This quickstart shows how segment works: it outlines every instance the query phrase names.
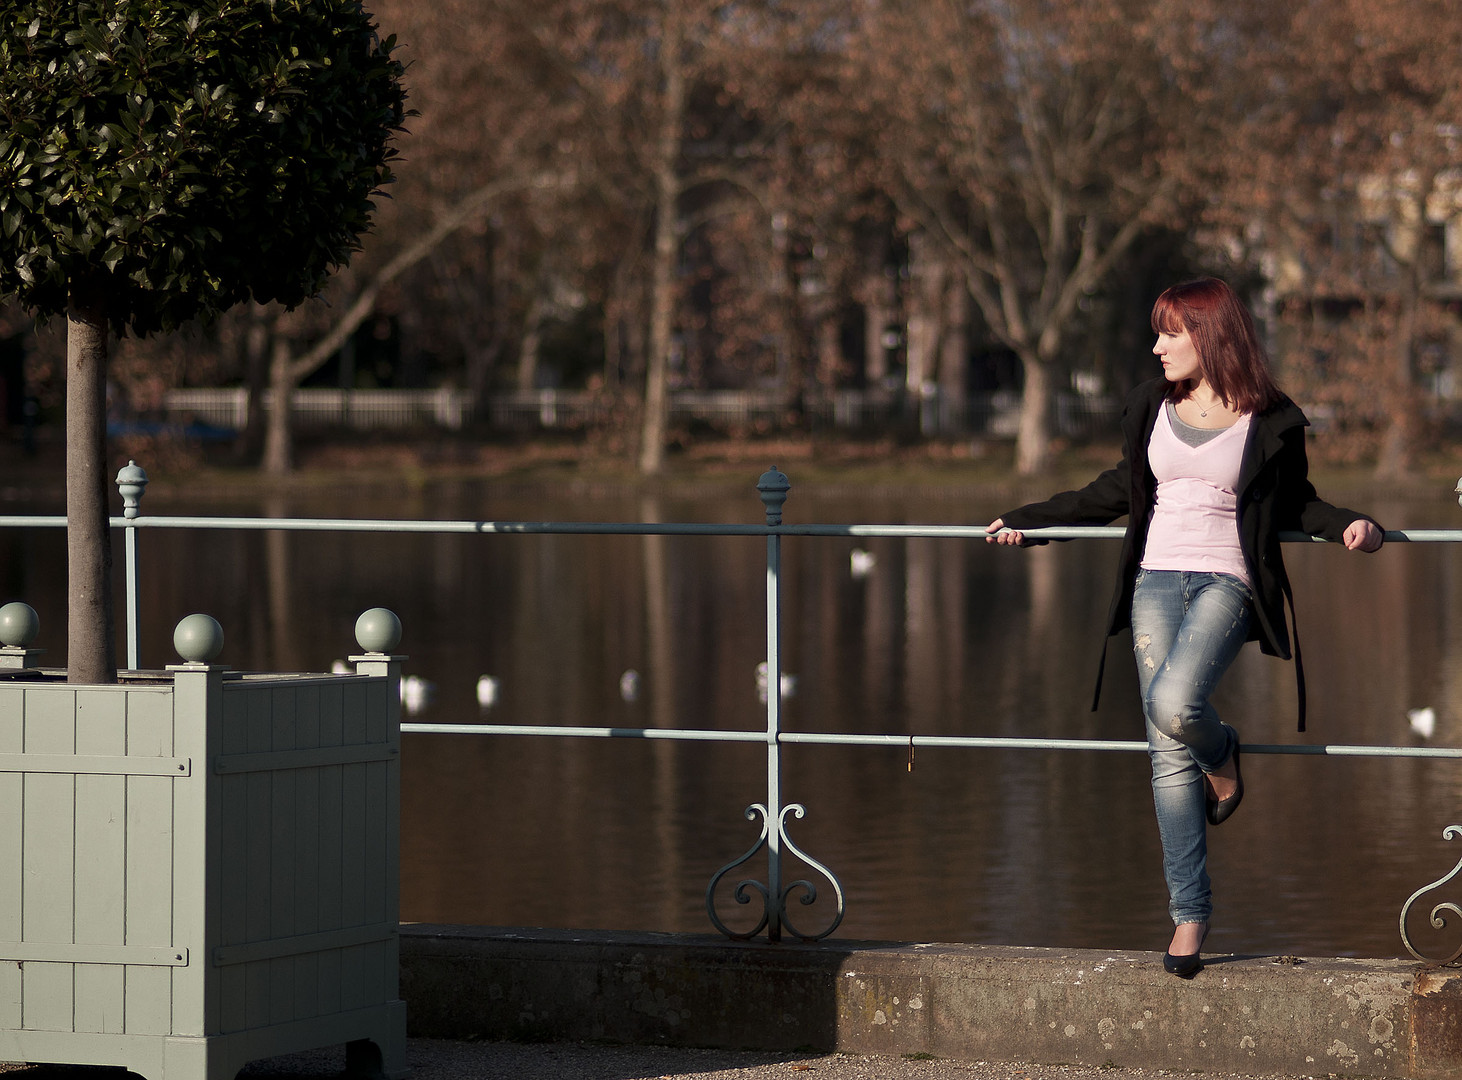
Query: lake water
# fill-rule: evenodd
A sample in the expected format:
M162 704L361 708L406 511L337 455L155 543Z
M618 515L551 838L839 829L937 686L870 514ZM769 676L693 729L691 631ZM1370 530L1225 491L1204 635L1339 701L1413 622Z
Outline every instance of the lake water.
M366 606L390 606L404 622L405 671L435 686L417 721L764 729L754 670L764 651L764 539L755 537L429 536L143 531L143 666L172 663L171 628L185 613L208 611L228 635L222 662L247 670L321 670L354 651L353 620ZM921 749L911 771L907 748L786 747L782 797L808 809L789 826L793 841L840 876L848 906L838 937L1136 949L1163 948L1168 932L1145 754ZM789 538L783 542L784 669L797 677L783 717L788 730L1141 739L1130 644L1113 638L1101 711L1088 708L1117 545L1086 540L1019 552L969 540ZM765 797L765 748L749 745L407 734L403 751L402 919L417 921L709 932L703 899L712 874L750 847L759 829L742 812ZM1268 954L1393 956L1403 952L1396 921L1409 894L1450 870L1462 853L1441 831L1462 818L1462 762L1246 756L1247 802L1232 821L1209 835L1217 905L1210 950ZM1453 544L1396 544L1369 558L1322 545L1288 547L1310 694L1310 732L1296 735L1293 667L1246 647L1215 702L1248 743L1462 744L1462 549ZM145 499L146 512L508 520L761 522L751 475L743 492L681 498L452 482L378 496L345 492L245 506ZM819 494L796 483L787 522L975 523L1006 508L981 494ZM0 532L0 600L24 599L39 610L48 663L64 663L64 547L54 529ZM1429 500L1357 501L1393 528L1462 526L1450 492ZM829 920L826 887L817 905L793 911L796 925L815 931ZM734 926L756 921L726 887L717 909ZM1429 740L1411 728L1407 712L1428 705L1437 717ZM1416 919L1412 938L1438 954L1453 946ZM480 709L474 688L483 674L498 680L496 704ZM852 573L855 547L872 555L871 570ZM624 672L639 673L637 697L620 693ZM736 875L766 880L761 856Z

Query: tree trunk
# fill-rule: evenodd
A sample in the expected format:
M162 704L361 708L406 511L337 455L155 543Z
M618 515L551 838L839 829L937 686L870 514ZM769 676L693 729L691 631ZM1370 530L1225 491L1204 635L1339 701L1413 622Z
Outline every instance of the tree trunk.
M287 475L293 468L293 451L291 405L295 381L291 368L291 359L288 341L282 336L277 336L274 342L270 366L271 407L268 411L263 466L267 475Z
M107 323L95 289L82 282L72 285L67 314L66 450L66 499L68 562L68 681L78 683L112 683L116 681L116 655L111 588L111 562L106 441L106 391Z
M490 422L489 397L498 354L491 344L484 345L476 342L464 343L467 388L472 405L474 421L479 427L486 427Z
M1430 179L1419 188L1420 193L1406 216L1415 231L1409 245L1409 257L1397 258L1402 272L1397 305L1397 317L1389 348L1389 365L1384 384L1387 424L1378 449L1375 473L1377 480L1394 481L1404 478L1411 468L1416 435L1418 403L1413 368L1423 270L1422 241L1426 220L1426 193L1432 189L1434 181Z
M678 249L679 157L685 106L685 81L683 68L681 12L679 0L669 0L660 48L664 90L654 166L656 209L654 228L650 330L646 371L646 386L638 465L641 475L657 475L664 467L669 408L667 384L673 325L676 257Z
M943 394L953 401L963 402L968 378L969 356L970 302L963 278L956 273L948 278L944 301L944 327L940 343L937 381Z
M519 348L515 384L518 391L530 391L537 388L539 359L541 355L542 333L545 306L540 289L535 294L529 304ZM548 287L544 282L542 288Z
M271 326L264 305L250 303L247 310L244 337L245 369L245 385L248 395L248 402L245 426L237 441L238 455L241 460L253 463L258 461L262 455L265 438L265 424L262 406L264 392L268 384L269 348Z
M1374 478L1385 481L1396 481L1404 478L1410 470L1415 433L1417 403L1412 372L1412 357L1415 332L1417 299L1416 290L1403 287L1398 321L1393 340L1389 345L1390 369L1387 373L1384 393L1386 405L1387 423L1379 444Z
M936 379L938 368L938 346L944 330L944 296L946 289L947 267L927 235L921 231L909 237L910 284L907 294L906 321L906 358L905 387L910 400L917 401L921 399L927 385Z
M816 321L816 385L825 390L834 387L847 367L842 349L840 311L835 307L823 311Z
M500 315L507 307L509 291L510 269L504 249L506 245L500 236L493 234L490 249L490 263L486 282L487 303L496 314L492 319L490 333L485 342L458 320L466 364L466 380L472 403L475 421L479 427L486 427L490 421L489 396L498 358L503 354L506 344L506 320ZM474 302L467 290L459 291L459 303L466 308Z
M1016 447L1016 470L1019 475L1027 476L1042 473L1049 464L1051 435L1050 418L1053 391L1050 365L1033 357L1023 357L1024 385Z
M644 317L644 276L636 271L637 261L631 253L643 246L637 228L634 243L628 245L618 259L609 281L605 307L605 360L604 379L613 396L617 398L637 380L643 362L646 321Z
M887 327L894 316L896 299L890 279L880 269L871 273L865 283L866 297L864 301L864 330L865 352L864 368L865 386L870 389L881 389L888 374L887 347L884 340Z

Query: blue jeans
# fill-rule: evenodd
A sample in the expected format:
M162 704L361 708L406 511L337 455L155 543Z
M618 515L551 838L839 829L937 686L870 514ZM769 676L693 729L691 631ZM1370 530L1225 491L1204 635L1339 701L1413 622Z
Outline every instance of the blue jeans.
M1206 863L1205 775L1225 765L1238 738L1232 729L1221 723L1208 698L1246 640L1252 608L1250 589L1236 577L1216 572L1138 571L1132 606L1134 646L1152 767L1152 783L1173 923L1208 921L1213 907Z

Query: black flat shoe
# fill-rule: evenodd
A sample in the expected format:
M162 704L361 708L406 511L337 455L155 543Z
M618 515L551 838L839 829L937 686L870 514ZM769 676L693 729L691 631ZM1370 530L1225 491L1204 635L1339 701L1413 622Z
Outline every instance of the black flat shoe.
M1180 978L1191 979L1203 966L1201 955L1201 948L1208 935L1209 928L1206 924L1199 944L1199 950L1191 954L1176 955L1165 951L1163 958L1163 963L1165 971Z
M1234 793L1226 799L1219 800L1214 797L1210 785L1205 794L1205 807L1207 820L1211 825L1218 826L1229 818L1238 807L1244 794L1244 786L1240 766L1240 745L1236 736L1232 757L1235 769L1236 785Z

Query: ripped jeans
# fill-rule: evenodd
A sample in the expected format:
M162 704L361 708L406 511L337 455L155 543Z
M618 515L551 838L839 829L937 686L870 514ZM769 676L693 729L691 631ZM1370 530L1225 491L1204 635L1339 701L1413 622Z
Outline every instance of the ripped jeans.
M1206 866L1205 774L1222 766L1229 758L1238 736L1220 721L1208 698L1246 640L1252 611L1251 591L1240 579L1220 572L1138 571L1132 605L1134 647L1152 765L1152 784L1170 901L1168 909L1175 924L1208 920L1212 910L1211 886Z

